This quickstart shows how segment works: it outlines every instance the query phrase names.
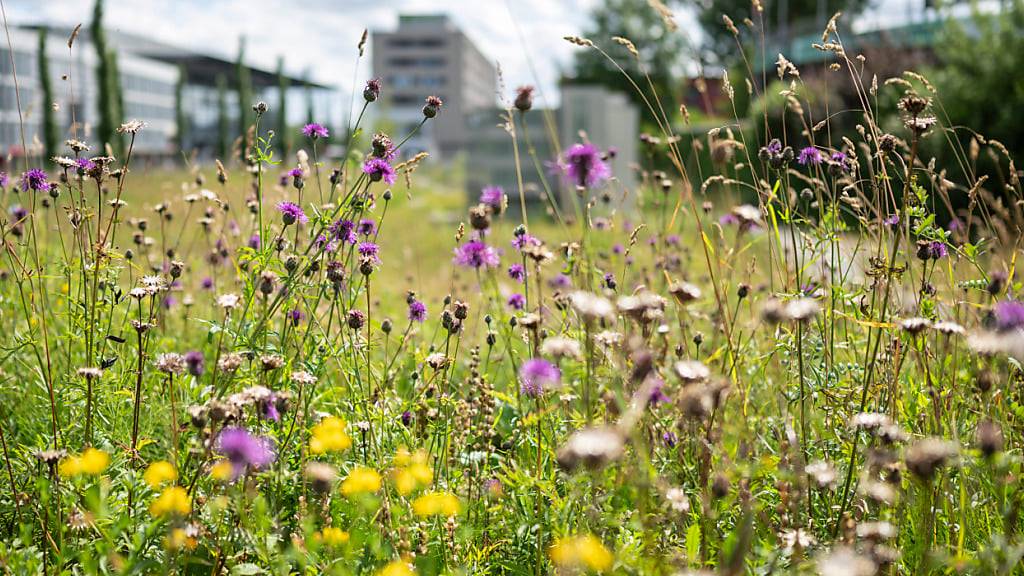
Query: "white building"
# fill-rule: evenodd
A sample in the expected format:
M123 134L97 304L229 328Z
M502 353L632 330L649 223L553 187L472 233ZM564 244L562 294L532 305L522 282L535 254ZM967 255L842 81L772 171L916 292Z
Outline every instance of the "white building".
M42 153L43 106L54 107L61 141L73 137L96 145L94 136L98 113L98 98L96 70L97 56L91 44L81 38L77 38L71 53L67 47L67 36L61 32L49 32L46 48L53 95L53 102L43 102L39 75L38 30L24 28L10 29L16 69L16 78L6 43L0 45L0 150L4 155L23 156L21 126L23 121L25 142L30 154ZM117 60L123 90L124 120L141 119L148 125L136 138L135 151L141 154L164 155L173 153L173 139L175 132L175 104L174 89L178 79L178 71L175 66L126 53L118 53ZM19 118L17 95L20 95L21 113ZM16 95L15 79L19 88Z

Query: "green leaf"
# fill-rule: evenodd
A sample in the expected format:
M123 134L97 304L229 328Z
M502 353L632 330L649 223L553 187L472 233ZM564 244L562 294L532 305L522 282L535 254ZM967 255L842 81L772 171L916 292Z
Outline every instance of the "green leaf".
M691 562L696 561L699 557L701 534L701 530L699 522L695 521L687 528L686 537L686 545L687 555Z

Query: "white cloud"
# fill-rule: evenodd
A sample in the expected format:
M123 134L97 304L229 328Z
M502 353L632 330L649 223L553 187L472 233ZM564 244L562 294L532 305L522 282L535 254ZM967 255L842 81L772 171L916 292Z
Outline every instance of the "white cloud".
M462 0L304 0L219 0L214 2L197 0L106 0L106 25L117 30L141 34L172 43L234 59L241 34L247 37L247 59L254 65L273 70L279 55L284 55L287 69L294 74L310 73L312 80L335 86L347 92L352 89L357 43L364 29L390 29L397 26L398 13L447 12L489 58L501 65L507 93L520 84L537 84L547 97L555 96L559 71L568 65L574 48L562 39L563 35L578 34L585 25L589 9L600 0L485 0L473 2ZM51 22L70 26L91 21L92 0L7 0L8 12L11 21L28 23ZM358 71L356 86L360 86L370 74L368 53Z

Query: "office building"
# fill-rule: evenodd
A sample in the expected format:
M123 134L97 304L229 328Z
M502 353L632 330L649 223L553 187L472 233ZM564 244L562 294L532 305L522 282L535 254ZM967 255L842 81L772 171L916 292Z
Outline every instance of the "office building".
M382 80L381 112L394 126L394 134L399 138L411 132L423 120L422 109L426 96L435 95L444 100L443 108L436 121L429 122L405 147L411 152L425 150L444 160L450 160L459 152L465 150L469 137L467 117L478 111L493 108L496 101L497 72L495 67L463 32L445 15L401 15L395 31L374 31L372 39L372 74Z

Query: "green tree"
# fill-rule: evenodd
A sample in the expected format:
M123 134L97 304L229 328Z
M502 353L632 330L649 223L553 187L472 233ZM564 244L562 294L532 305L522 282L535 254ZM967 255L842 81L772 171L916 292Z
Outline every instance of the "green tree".
M179 74L175 89L175 118L176 122L175 141L179 151L184 151L187 142L188 120L184 105L184 91L187 81L187 71L184 64L179 64Z
M730 64L739 60L741 55L733 34L723 22L723 16L728 16L743 35L748 29L742 22L749 18L755 24L757 39L744 35L741 39L747 48L760 47L760 33L762 25L767 45L765 51L769 64L774 61L776 52L787 52L786 42L794 36L821 32L829 19L839 10L848 18L854 16L868 6L868 0L794 0L760 1L763 12L757 13L751 0L675 0L675 4L694 11L705 35L705 44L721 63Z
M238 127L240 135L244 141L250 120L252 104L252 89L250 71L245 62L245 58L246 40L244 36L240 38L238 57L236 65L236 89L238 96Z
M124 95L122 79L120 72L118 56L114 50L108 51L109 69L109 75L108 79L113 102L112 117L115 133L113 141L113 146L116 154L121 154L123 147L123 140L116 130L125 120L125 110Z
M932 76L941 104L936 110L947 115L951 126L967 126L986 137L1002 142L1019 162L1024 152L1024 132L1020 128L1020 111L1024 109L1024 78L1020 74L1024 61L1024 0L1009 0L998 12L990 13L975 12L969 24L951 20L946 31L936 44L940 62ZM966 145L970 132L962 130L957 132Z
M46 54L47 40L47 29L43 26L39 31L38 57L38 72L42 97L42 128L45 159L57 155L59 144L58 130L53 103L52 81L49 71L49 62Z
M287 113L287 103L288 81L284 69L284 58L279 56L277 67L278 93L277 116L277 122L278 126L276 136L277 146L282 158L286 157L289 151L291 140L291 135L288 130Z
M675 108L670 104L678 94L677 79L682 76L681 57L686 45L682 34L667 29L659 13L650 6L647 0L609 0L598 5L591 14L592 25L582 35L597 44L611 56L647 91L647 85L640 67L640 63L649 75L666 110ZM640 96L619 70L600 53L592 49L581 48L575 54L572 77L575 81L603 85L626 94L635 101L645 118L652 119ZM632 41L639 53L639 63L626 47L614 42L612 38L617 36L627 38Z
M102 147L110 145L113 149L116 145L116 104L116 96L112 90L112 77L113 73L109 50L103 26L104 6L103 0L96 0L91 25L91 37L97 56L96 76L98 116L97 129L97 137Z
M230 139L230 120L228 116L227 95L227 82L223 74L218 74L216 78L217 92L218 127L217 150L217 154L220 159L226 163L229 159Z

